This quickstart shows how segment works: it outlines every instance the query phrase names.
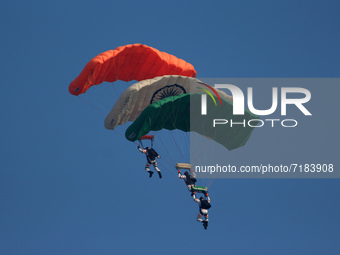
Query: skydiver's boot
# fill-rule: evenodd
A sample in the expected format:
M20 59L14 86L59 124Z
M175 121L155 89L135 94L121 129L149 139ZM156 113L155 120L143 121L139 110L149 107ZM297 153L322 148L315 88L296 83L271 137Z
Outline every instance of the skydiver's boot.
M153 174L153 171L148 171L149 175L149 178L151 178Z
M203 221L203 225L204 229L207 229L208 225L208 221Z
M162 177L161 171L158 171L159 178L163 178Z

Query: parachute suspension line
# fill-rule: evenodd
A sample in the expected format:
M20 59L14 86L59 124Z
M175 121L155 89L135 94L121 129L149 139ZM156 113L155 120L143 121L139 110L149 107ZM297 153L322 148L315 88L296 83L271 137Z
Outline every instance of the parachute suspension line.
M175 137L174 138L174 134L173 131L170 131L172 139L174 142L177 148L177 152L178 151L182 161L184 160L185 162L185 157L182 150L181 149L178 144ZM176 113L175 111L174 118L172 120L173 126L175 123L175 121L178 117L178 109ZM177 161L176 163L178 163Z
M166 141L167 137L167 136L158 135L157 144L157 146L160 145L160 151L162 151L162 154L167 156L167 157L171 162L172 160L171 164L169 161L169 165L174 166L176 164L176 160L173 158L171 157L175 154L170 152L169 153L168 147L165 145L170 144ZM162 160L164 160L164 157L162 157Z
M213 179L214 181L215 175L213 175L212 179L211 177L209 184L208 182L208 186L207 184L206 186L208 190L209 193L209 188L212 183ZM215 174L216 174L216 173L215 172ZM208 180L209 180L209 179L208 178Z
M213 159L215 154L217 153L218 147L216 145L215 141L210 138L208 142L210 150L209 151L210 155L207 155L205 156L211 159ZM209 187L216 176L217 173L213 173L210 179L210 181L207 187L209 188ZM215 131L213 132L215 132L214 136L216 136L216 129L214 129ZM209 181L209 177L207 180Z
M111 97L113 96L111 95L115 95L116 98L118 98L118 94L115 94L111 87L112 87L112 84L105 82L99 86L95 85L90 88L91 90L90 94L84 94L85 97L91 95L90 100L97 105L102 108L106 115L110 111L112 106L111 103L116 99Z
M165 159L163 158L165 157L161 157L161 160L168 164L169 166L173 167L176 165L171 162Z
M172 152L167 151L169 150L166 145L170 143L166 143L165 145L162 143L164 150L168 153L166 153L168 156L173 155L175 154ZM173 136L173 133L170 129L169 132L171 132L171 136L173 141L176 145L177 149L177 152L178 150L180 154L181 152L181 151L177 143L176 144L176 140ZM163 109L161 109L162 113L160 116L161 116L163 122L164 121L165 123L165 116L168 116L168 113L163 111ZM174 167L178 160L179 159L175 160L177 159L172 159L173 163L174 164L170 164ZM174 119L176 119L177 116L175 115L176 116L172 120L173 124L174 123ZM166 140L169 136L163 136L161 137L165 137ZM162 139L161 140L162 142Z
M164 133L165 131L159 131L162 133L157 133L158 135L158 139L153 142L155 142L156 150L160 152L161 158L158 162L160 162L162 167L163 168L169 172L175 177L177 177L177 175L174 170L175 170L176 163L178 163L179 159L178 157L179 153L174 153L174 151L169 151L169 149L168 145L172 143L172 147L174 147L170 137L168 131L166 131L167 135L163 135L162 132Z
M190 147L190 131L188 136L185 136L186 139L188 144L189 144L189 149Z
M114 92L117 96L117 100L122 93L123 93L125 87L126 86L122 87L124 85L120 84L124 82L116 82L114 86L112 82L111 84ZM125 82L125 84L130 85L128 82Z
M171 132L171 136L177 148L177 150L178 150L181 157L182 162L186 161L185 156L183 150L184 152L183 143L182 146L182 150L179 146L176 140L172 131ZM175 124L175 120L178 118L179 112L179 108L178 108L174 115L174 118L172 119L173 125ZM178 139L182 142L184 140L182 139ZM178 163L177 161L176 163Z
M171 169L169 169L166 165L167 164L163 164L160 160L159 163L159 164L163 170L163 168L168 172L170 172L173 176L177 177L176 176L175 172ZM172 163L171 165L171 163L164 160L161 161L165 161L169 166L171 166L172 169L173 165Z
M205 154L204 152L204 150L198 148L198 147L193 146L190 148L194 150L195 153L191 153L191 155L195 155L196 156L191 158L192 162L190 163L195 164L196 164L199 159L206 158L204 159L211 158L209 159L214 158L214 156L216 153L216 146L212 146L214 147L212 149L210 145L210 147L211 149L205 151L208 151L210 155ZM207 143L214 144L214 142L210 137L206 137L205 135L206 140L207 139L211 141ZM201 123L201 129L204 130L204 126L202 122ZM202 139L204 139L203 137ZM216 133L216 130L215 131Z
M178 163L178 159L170 158L170 156L174 155L174 153L169 152L165 154L169 157L162 157L159 161L158 161L162 168L169 172L177 179L177 174L174 170L176 166L176 163ZM163 142L162 140L158 140L156 141L160 141L161 146L164 147L165 147ZM167 151L166 149L165 151Z
M144 149L144 148L142 140L138 140L141 147Z
M196 156L193 160L194 162L192 163L196 163L198 159L202 159L200 158L205 157L207 156L204 154L203 155L203 150L199 150L199 148L195 148L196 150ZM204 129L204 126L202 122L200 122L202 130Z
M106 115L105 109L101 107L101 109L100 109L94 105L90 103L90 102L83 98L79 96L77 97L79 98L85 102L99 112L105 115L104 116Z
M182 158L182 159L180 160L185 161L185 157L183 153L179 147L176 141L176 140L173 135L173 133L171 130L171 136L176 146L178 151L179 151L180 155Z
M92 107L99 112L103 114L104 114L105 117L106 114L105 109L101 107L101 109L100 109L89 102L80 96L77 97L79 98ZM121 136L125 139L126 139L124 134L121 134L123 133L116 131L118 130L113 130L113 131Z
M119 132L116 130L111 130L113 131L120 135L120 136L124 138L125 141L126 139L126 138L124 134L120 132ZM133 143L138 144L136 142Z

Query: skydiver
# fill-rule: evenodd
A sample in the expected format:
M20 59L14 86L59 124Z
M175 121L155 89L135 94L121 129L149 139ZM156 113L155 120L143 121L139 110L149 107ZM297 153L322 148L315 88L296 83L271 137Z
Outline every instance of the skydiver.
M209 218L208 217L208 209L211 207L210 200L208 193L205 193L205 195L206 199L205 199L202 197L201 196L198 200L196 197L195 192L193 192L193 197L194 201L198 203L199 207L199 212L197 216L197 221L204 224L203 225L204 229L207 229L208 225ZM203 215L205 219L205 220L202 219Z
M197 182L196 178L193 177L195 176L191 176L188 172L189 171L185 171L184 175L182 175L180 170L178 170L178 176L179 178L184 180L186 185L187 185L189 191L191 191L191 189L194 185L195 187L196 180ZM191 170L192 172L193 174L193 170ZM193 195L193 191L192 194L190 195Z
M162 175L160 170L157 166L156 156L157 158L161 158L160 157L156 151L152 148L147 147L144 149L140 148L139 144L138 146L138 150L146 155L147 162L145 166L145 170L149 173L149 177L151 178L153 174L153 170L152 172L150 169L151 164L153 164L155 170L158 172L159 178L162 178Z

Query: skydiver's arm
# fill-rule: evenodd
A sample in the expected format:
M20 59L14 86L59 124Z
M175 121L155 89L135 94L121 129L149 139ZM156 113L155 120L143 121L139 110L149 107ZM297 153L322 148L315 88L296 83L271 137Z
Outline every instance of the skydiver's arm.
M178 171L178 178L184 179L187 177L185 175L181 175L181 173L179 169Z
M154 156L158 158L160 158L159 154L154 150Z
M138 148L138 150L143 153L144 153L145 155L146 151L145 149L141 149L139 145Z
M196 198L195 193L196 192L193 192L193 196L192 196L194 201L200 204L200 200Z

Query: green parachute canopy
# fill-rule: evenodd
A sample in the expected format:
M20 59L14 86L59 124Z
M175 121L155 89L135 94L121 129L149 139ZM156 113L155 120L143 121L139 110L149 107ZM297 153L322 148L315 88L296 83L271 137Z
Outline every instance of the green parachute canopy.
M147 134L151 131L158 131L164 129L171 130L178 129L187 132L193 131L210 138L221 144L229 150L235 149L244 145L249 138L254 128L258 124L259 117L247 111L242 115L233 115L233 104L222 98L222 105L216 105L212 99L207 100L208 115L201 115L201 94L193 94L182 94L165 98L161 100L157 101L145 108L138 118L127 128L125 135L129 141L134 141L139 140L142 136ZM227 124L213 126L213 119L219 119L228 120ZM246 123L252 119L251 126Z

